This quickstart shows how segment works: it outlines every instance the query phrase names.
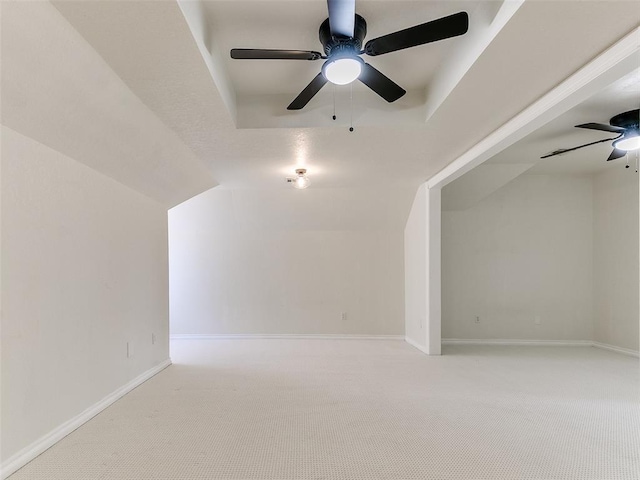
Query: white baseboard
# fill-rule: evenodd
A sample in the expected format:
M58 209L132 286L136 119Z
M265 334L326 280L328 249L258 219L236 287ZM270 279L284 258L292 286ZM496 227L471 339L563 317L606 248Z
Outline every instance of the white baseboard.
M325 339L348 340L402 340L405 338L401 335L361 335L355 334L351 335L337 334L173 334L169 336L171 340L217 340L240 339Z
M428 355L429 353L426 347L426 346L420 344L410 339L409 337L405 336L404 339L407 343L422 352Z
M485 345L538 346L584 346L588 347L593 346L593 342L588 340L531 340L509 339L466 339L444 338L442 340L442 345Z
M517 346L560 346L593 347L607 350L635 357L640 357L640 352L630 349L588 340L527 340L505 339L448 339L442 338L442 345L494 345ZM407 342L420 349L420 347L407 339Z
M168 359L146 371L79 414L43 436L7 459L0 467L0 478L3 480L49 448L92 418L126 394L170 365L172 360Z
M351 335L337 334L171 334L170 340L223 340L246 339L304 339L359 340L403 340L423 353L428 354L427 348L405 336L399 335L361 335L355 334ZM464 339L444 338L441 345L483 345L526 346L569 346L596 347L637 357L640 355L637 351L614 346L588 340L531 340L509 339Z
M612 345L599 342L592 342L593 347L611 351L635 357L640 359L640 352L635 350L625 348Z

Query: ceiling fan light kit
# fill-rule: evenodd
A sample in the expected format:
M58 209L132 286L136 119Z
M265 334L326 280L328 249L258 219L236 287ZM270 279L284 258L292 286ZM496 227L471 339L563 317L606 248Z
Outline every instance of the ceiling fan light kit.
M628 134L626 134L621 138L613 142L613 147L620 150L627 151L631 151L635 150L640 149L640 134L637 130L636 132L631 132Z
M230 53L232 59L259 59L310 60L327 59L321 70L286 109L291 110L300 110L329 82L339 85L349 84L357 79L389 103L396 101L405 94L405 90L372 66L361 59L359 55L377 56L465 34L468 29L469 20L467 12L461 12L373 39L363 44L368 29L364 18L355 13L355 0L327 0L329 17L319 26L319 38L324 50L324 55L316 51L233 48Z
M326 79L332 83L338 85L346 85L356 80L361 75L363 61L358 57L345 57L341 58L327 60L322 67L322 72Z

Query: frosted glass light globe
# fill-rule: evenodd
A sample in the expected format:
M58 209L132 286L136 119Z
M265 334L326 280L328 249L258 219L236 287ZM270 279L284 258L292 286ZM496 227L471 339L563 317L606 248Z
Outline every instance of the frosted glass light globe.
M310 184L308 177L307 177L303 175L296 177L295 180L291 183L293 183L293 187L297 189L302 189L307 188Z
M345 85L350 83L357 79L361 72L362 65L360 60L356 58L339 58L335 60L330 60L325 63L323 67L323 73L327 80L338 85Z
M300 168L295 171L297 176L293 178L288 178L287 181L292 184L293 187L297 189L303 189L307 188L310 184L310 180L306 175L307 170L304 168Z

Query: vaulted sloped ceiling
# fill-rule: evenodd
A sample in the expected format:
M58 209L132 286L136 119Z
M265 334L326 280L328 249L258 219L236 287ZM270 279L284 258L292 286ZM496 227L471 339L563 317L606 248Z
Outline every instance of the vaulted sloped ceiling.
M216 185L213 174L175 132L162 122L118 76L49 2L0 2L2 27L1 73L2 99L2 124L81 162L170 207Z
M331 96L325 95L298 115L285 110L288 101L321 67L316 61L290 65L231 65L223 49L247 33L247 43L261 40L251 29L259 17L263 30L274 29L257 44L236 46L318 49L319 44L308 45L315 33L281 32L281 23L303 14L302 24L316 28L323 19L325 0L311 0L303 2L180 2L57 1L52 3L68 24L52 26L52 14L37 2L12 7L13 20L3 15L3 123L96 168L145 193L164 199L170 205L217 182L229 188L290 189L283 180L297 166L307 166L315 189L363 188L363 195L374 195L378 188L413 189L640 24L640 12L636 2L560 1L549 2L528 0L512 10L507 23L490 33L490 42L477 59L465 57L454 39L381 58L376 66L392 77L407 82L411 94L424 99L414 104L387 104L376 98L367 98L358 84L354 90L354 133L348 132L349 111L344 101L337 102L338 122L330 121ZM362 0L357 3L375 35L425 21L432 10L435 17L465 8L472 14L473 2L379 2ZM266 128L240 128L252 97L260 111ZM498 19L499 2L483 11L487 30ZM184 4L202 11L201 24L194 26L193 17L185 18ZM123 138L119 151L100 142L101 138ZM59 122L74 110L87 112L75 122ZM209 40L203 52L197 35ZM136 98L124 97L123 84ZM61 28L68 41L58 43ZM277 71L292 68L290 77ZM101 155L89 157L97 145ZM100 66L89 50L99 53ZM456 73L456 62L465 67Z

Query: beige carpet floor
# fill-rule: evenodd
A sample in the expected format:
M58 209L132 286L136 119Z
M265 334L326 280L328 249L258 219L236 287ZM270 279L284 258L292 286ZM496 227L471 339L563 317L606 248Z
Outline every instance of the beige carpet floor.
M173 365L146 382L14 474L10 480L170 479L175 480L225 479L443 479L530 480L537 479L588 480L638 480L640 476L640 371L638 359L590 347L447 347L442 357L427 357L402 341L328 340L185 340L175 341L172 348Z

